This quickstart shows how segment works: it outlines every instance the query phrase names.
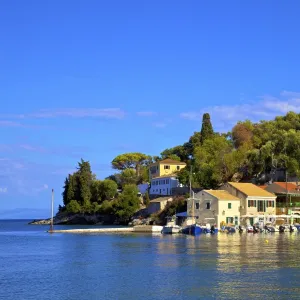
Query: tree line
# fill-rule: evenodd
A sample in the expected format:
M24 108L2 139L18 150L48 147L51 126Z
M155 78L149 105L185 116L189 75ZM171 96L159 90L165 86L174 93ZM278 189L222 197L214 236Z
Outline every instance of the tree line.
M216 188L228 181L254 181L262 183L270 178L272 173L281 168L288 171L290 175L300 176L300 114L289 112L284 116L278 116L273 120L254 123L248 120L238 122L230 132L224 133L214 132L209 113L203 115L200 131L194 133L185 143L166 149L158 156L152 156L137 152L120 154L111 161L112 167L118 171L103 180L98 180L91 170L89 162L80 160L77 171L67 177L65 181L63 196L64 205L61 209L73 213L82 212L89 213L93 212L109 214L113 214L121 218L128 219L139 209L138 184L149 182L149 164L164 159L169 158L187 163L187 168L180 170L177 175L180 182L187 185L190 177L190 168L192 168L192 187ZM149 203L149 198L146 194L146 202ZM122 193L118 193L118 189L122 189Z
M300 114L289 112L284 116L278 116L271 120L254 123L249 120L240 121L227 133L214 132L209 113L204 113L200 130L196 132L183 144L163 150L159 156L150 156L140 153L126 153L118 156L112 162L112 166L122 172L109 176L119 184L122 178L126 177L131 178L133 183L149 182L149 164L164 159L169 158L187 163L187 167L177 173L180 183L187 185L191 176L190 171L192 167L192 187L216 188L229 181L253 181L257 183L263 183L270 180L275 171L281 169L292 176L300 177Z
M92 173L90 163L82 159L78 164L77 171L72 174L69 174L65 181L62 195L64 205L59 207L59 212L76 213L97 213L101 214L114 215L120 219L120 221L127 222L130 218L140 207L140 199L138 195L138 191L137 186L126 181L123 182L123 188L122 193L118 193L118 185L115 181L110 179L100 180L97 179L95 174Z

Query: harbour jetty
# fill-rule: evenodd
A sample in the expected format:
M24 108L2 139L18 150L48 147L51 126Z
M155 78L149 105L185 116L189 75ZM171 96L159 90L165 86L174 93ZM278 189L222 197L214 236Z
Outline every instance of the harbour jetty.
M163 228L162 226L150 225L137 225L139 226L129 227L108 228L100 228L80 229L69 229L55 230L49 231L47 232L56 233L76 233L80 234L91 233L120 233L137 232L144 233L161 232Z

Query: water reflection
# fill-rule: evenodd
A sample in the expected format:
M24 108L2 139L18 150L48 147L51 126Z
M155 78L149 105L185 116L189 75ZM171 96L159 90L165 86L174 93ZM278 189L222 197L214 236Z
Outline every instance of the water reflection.
M202 235L197 237L181 235L121 234L66 235L62 234L53 235L45 234L34 235L25 233L21 235L9 234L0 236L1 267L0 278L1 283L0 298L7 299L35 299L42 296L43 299L172 299L243 299L247 298L284 299L299 299L300 263L298 256L300 249L300 234L277 233L271 234L232 234Z

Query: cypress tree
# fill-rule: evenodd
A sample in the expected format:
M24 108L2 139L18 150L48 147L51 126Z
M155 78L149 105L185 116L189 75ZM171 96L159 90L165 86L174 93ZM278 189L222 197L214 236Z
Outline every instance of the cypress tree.
M69 173L69 177L68 180L69 184L67 192L67 203L70 203L70 201L75 200L77 200L75 196L75 191L74 180L74 176L76 175L70 175Z
M62 194L63 198L63 202L65 206L68 204L68 196L67 198L69 186L69 180L67 176L64 183L64 190Z
M88 161L84 161L82 158L80 163L79 161L78 176L78 187L80 192L79 199L75 199L80 201L79 202L84 208L88 208L90 206L91 202L91 200L90 202L92 196L91 192L92 174L90 164Z
M209 113L205 113L204 112L202 121L201 136L201 143L202 145L204 141L209 138L214 134L213 128L211 122Z

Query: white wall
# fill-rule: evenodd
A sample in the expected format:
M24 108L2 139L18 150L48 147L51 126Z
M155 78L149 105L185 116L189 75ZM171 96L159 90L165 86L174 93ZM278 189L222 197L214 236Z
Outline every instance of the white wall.
M172 189L179 186L179 181L174 177L165 177L163 178L156 178L151 180L151 186L149 194L154 195L171 195Z

